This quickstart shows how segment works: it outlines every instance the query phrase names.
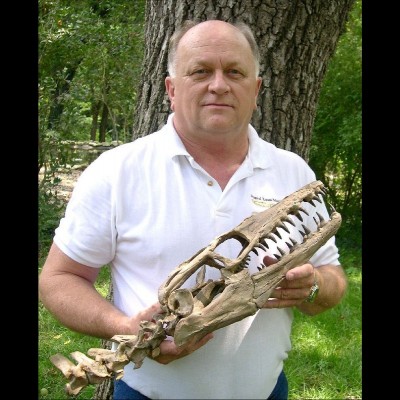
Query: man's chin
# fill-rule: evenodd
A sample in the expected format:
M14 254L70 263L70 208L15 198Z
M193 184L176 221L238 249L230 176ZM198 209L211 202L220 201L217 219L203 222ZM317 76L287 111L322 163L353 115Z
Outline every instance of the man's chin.
M223 134L232 132L232 124L207 124L207 126L205 128L206 131L211 133L214 134Z
M229 117L225 115L224 116L220 115L214 115L210 116L206 116L203 120L203 125L210 130L226 131L231 130L234 125L233 125L232 121L233 121L232 117Z

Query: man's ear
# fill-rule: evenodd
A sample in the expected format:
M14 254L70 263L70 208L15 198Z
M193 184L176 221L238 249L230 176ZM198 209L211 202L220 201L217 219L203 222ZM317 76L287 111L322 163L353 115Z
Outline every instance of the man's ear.
M166 91L168 95L170 102L170 106L172 111L174 111L174 105L175 87L173 82L173 78L172 78L169 76L168 75L165 79L165 83Z
M257 81L255 95L255 104L254 108L256 111L257 107L257 99L261 86L262 82L262 78L258 76Z

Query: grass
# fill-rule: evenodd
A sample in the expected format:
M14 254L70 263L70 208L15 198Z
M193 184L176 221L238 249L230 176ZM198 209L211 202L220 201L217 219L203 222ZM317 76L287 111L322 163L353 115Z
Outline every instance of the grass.
M38 371L39 375L38 379L39 385L39 399L54 400L61 400L74 398L65 394L65 385L67 381L63 374L51 363L50 356L59 353L67 357L71 352L78 351L85 353L92 347L101 348L101 339L95 338L77 333L70 330L62 325L45 309L43 305L39 301L39 310L38 314L39 322L39 366ZM95 286L104 297L107 297L109 286L109 268L102 268ZM95 387L91 385L85 388L75 397L80 400L93 398Z
M361 258L360 251L342 249L341 258L349 279L349 289L345 297L338 306L312 318L306 316L295 310L292 334L292 349L285 363L285 370L289 383L289 399L361 399L361 337L362 333L361 320ZM57 353L67 356L71 352L79 350L84 353L91 347L101 347L101 340L73 332L59 324L39 302L39 399L48 400L72 399L63 392L67 381L60 371L50 362L49 357ZM97 286L101 293L106 296L108 291L109 273L108 268L103 268ZM93 398L94 387L90 386L83 389L76 398L80 400Z
M349 281L349 288L343 301L336 307L312 318L306 316L295 310L295 316L292 333L292 349L285 364L285 370L289 383L289 399L362 399L361 386L361 341L362 337L361 314L361 269L354 266L346 267ZM342 259L344 266L346 260Z

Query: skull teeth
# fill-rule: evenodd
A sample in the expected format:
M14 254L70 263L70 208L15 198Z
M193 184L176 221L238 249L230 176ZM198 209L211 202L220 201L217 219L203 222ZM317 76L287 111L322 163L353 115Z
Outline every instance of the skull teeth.
M251 258L249 253L242 261L238 266L237 269L237 271L243 270L243 269L248 267L250 260Z
M316 213L321 223L325 222L325 220L321 214L317 212Z
M293 222L291 218L288 217L284 219L284 221L289 223L293 226L296 226L294 222Z
M309 214L303 207L299 207L299 211L300 211L307 215L308 217L309 215Z
M260 271L265 268L267 268L265 264L261 263L260 266L257 266L258 271Z
M303 221L303 219L300 213L298 211L293 214L293 215L297 217L302 223Z
M315 195L312 200L319 201L317 202L322 203L322 201L320 197L318 196L320 195Z
M268 247L268 245L266 241L264 241L264 243L259 242L256 246L257 247L263 249L261 250L267 251Z
M278 250L281 256L283 256L285 253L281 248L277 246L277 250Z
M281 228L288 233L290 233L290 232L289 228L283 223L281 223L276 227L280 227Z
M305 234L305 235L309 235L311 232L312 231L308 228L303 224L301 225L304 230Z

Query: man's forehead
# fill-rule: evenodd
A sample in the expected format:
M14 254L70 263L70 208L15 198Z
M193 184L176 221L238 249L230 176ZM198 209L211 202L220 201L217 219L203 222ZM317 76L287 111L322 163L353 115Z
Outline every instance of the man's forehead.
M244 46L250 47L244 35L236 28L231 25L225 23L222 25L213 23L218 22L223 22L221 21L206 21L206 22L199 24L188 30L182 37L178 47L194 47L198 48L217 47L225 48L235 46Z
M184 42L183 38L177 49L177 53L181 55L186 55L197 60L205 60L208 58L215 56L220 56L226 58L232 58L238 61L242 60L251 54L251 49L246 40L242 41L231 37L203 37L195 36L197 37L188 38Z
M194 66L198 65L202 66L206 65L208 66L216 64L226 66L226 65L233 66L238 66L244 64L243 59L240 55L234 52L229 52L226 51L222 52L215 52L209 53L205 52L194 54L189 57L188 58L187 62L189 66Z
M226 32L227 34L231 34L235 32L237 33L241 32L237 28L230 24L223 21L215 20L210 20L208 21L204 21L190 28L183 36L196 34L197 33L201 34L205 33L216 32Z

